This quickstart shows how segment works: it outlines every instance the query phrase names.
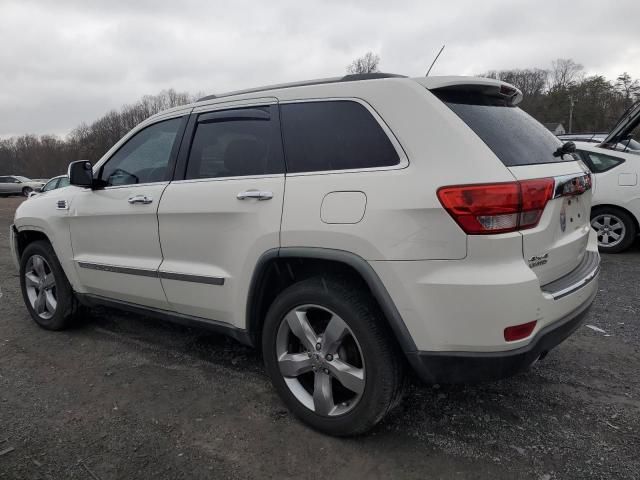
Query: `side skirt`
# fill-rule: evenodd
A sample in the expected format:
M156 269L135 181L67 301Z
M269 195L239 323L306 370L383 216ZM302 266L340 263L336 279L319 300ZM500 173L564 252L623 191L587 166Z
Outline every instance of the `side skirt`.
M76 297L81 304L88 307L103 306L125 311L141 315L150 316L162 320L190 327L201 328L225 335L232 338L245 345L255 347L255 339L247 330L241 329L225 323L193 316L186 315L174 312L148 307L95 295L74 293Z

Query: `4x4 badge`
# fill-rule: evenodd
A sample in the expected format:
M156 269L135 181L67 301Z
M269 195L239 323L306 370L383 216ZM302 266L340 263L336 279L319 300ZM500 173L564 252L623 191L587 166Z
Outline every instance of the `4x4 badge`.
M544 265L548 262L548 258L549 254L545 252L545 254L537 256L532 256L532 257L528 259L528 264L530 268L532 268Z

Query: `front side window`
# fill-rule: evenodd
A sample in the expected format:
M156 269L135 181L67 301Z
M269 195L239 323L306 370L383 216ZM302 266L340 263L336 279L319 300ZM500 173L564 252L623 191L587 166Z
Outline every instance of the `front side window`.
M611 169L624 162L623 159L603 154L586 151L578 151L593 173L601 173Z
M368 110L358 102L342 100L338 101L320 101L285 104L281 106L281 116L287 172L305 172L387 167L399 164L400 160L398 154L385 132Z
M282 156L281 142L276 123L272 120L269 106L260 108L242 109L201 115L195 131L189 157L186 175L186 179L201 179L272 174L284 172Z
M123 145L107 162L101 169L99 176L100 183L104 186L116 186L160 182L168 178L168 170L172 151L181 123L180 117L154 124L138 132Z
M56 188L63 188L69 186L70 184L69 178L65 176L59 179L59 182Z

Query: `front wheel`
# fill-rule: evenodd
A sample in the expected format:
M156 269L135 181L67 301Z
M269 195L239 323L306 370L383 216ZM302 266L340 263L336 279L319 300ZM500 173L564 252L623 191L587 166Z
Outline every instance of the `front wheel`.
M20 278L23 297L28 310L33 320L40 326L49 330L61 330L71 325L76 308L76 302L70 285L53 249L47 241L36 241L27 246L22 255L20 265Z
M402 359L380 312L370 295L339 279L328 277L316 277L295 284L281 293L269 309L263 331L262 343L265 365L275 387L284 402L295 415L314 428L328 434L342 436L359 434L368 430L381 420L400 400L402 392L403 365Z
M631 246L636 236L636 226L632 217L626 212L622 210L614 208L600 208L593 211L591 217L591 226L596 231L599 249L603 253L618 253L625 250Z
M34 192L32 191L34 190L30 187L24 187L22 190L22 194L24 197L28 197L30 193Z

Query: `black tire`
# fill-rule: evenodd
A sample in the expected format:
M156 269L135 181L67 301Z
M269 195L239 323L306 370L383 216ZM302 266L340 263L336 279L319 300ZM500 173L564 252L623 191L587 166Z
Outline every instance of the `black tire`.
M364 288L347 280L332 276L310 278L295 284L286 289L275 299L267 314L262 335L262 349L266 369L279 395L290 410L300 419L318 431L334 436L349 436L364 433L373 427L392 409L400 403L404 388L404 359L376 303ZM280 371L276 346L278 331L286 315L294 309L310 304L317 305L332 311L347 324L361 351L364 369L364 388L356 404L345 413L333 416L319 414L307 407L292 393Z
M621 209L613 207L603 207L601 208L593 208L591 214L592 228L597 231L598 231L596 227L593 223L598 217L609 215L619 220L624 226L623 238L616 244L608 246L602 242L600 235L598 238L598 245L600 253L609 253L613 254L622 252L630 247L633 243L637 234L637 229L635 221L629 213Z
M21 257L20 266L20 279L22 295L26 306L33 320L41 327L48 330L62 330L67 328L72 325L77 307L77 302L74 296L73 291L52 247L47 241L35 241L26 247ZM57 302L54 314L49 318L44 318L36 312L32 305L28 295L26 274L29 261L33 256L40 256L46 261L47 265L54 277L55 281L55 295Z
M31 187L24 187L22 190L22 194L24 197L28 197L29 195L33 190Z

